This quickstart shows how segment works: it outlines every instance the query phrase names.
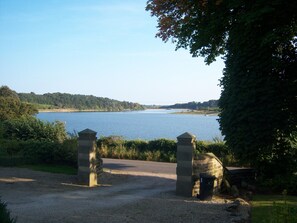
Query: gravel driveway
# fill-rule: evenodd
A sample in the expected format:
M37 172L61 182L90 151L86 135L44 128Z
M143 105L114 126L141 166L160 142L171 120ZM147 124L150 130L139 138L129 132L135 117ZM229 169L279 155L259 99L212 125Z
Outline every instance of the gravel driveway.
M195 198L188 198L180 197L175 195L175 175L146 173L137 172L109 171L104 172L101 177L99 186L92 188L83 187L76 184L76 176L65 175L61 174L53 174L17 168L0 168L0 195L2 200L6 201L12 215L17 217L17 223L75 223L128 222L133 223L139 222L143 223L152 222L168 222L172 223L183 222L219 223L236 222L237 217L232 216L226 210L232 201L214 197L213 201L200 201Z

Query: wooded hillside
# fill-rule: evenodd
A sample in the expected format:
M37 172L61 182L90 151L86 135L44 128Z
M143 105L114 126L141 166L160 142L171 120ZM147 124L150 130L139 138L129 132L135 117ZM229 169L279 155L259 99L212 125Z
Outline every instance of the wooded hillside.
M217 108L218 106L218 100L208 100L210 101L202 102L192 102L177 104L172 105L168 106L163 106L160 108L169 109L185 109L196 110L212 108Z
M109 111L137 110L141 110L145 108L141 104L135 103L123 101L123 102L107 98L100 97L96 97L92 95L75 95L64 93L48 93L40 95L32 92L30 93L17 93L21 101L34 104L40 109L69 109L86 110Z

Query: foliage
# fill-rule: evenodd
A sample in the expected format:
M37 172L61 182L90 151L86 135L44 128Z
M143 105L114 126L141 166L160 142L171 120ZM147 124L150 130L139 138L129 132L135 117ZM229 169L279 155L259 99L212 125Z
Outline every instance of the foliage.
M252 203L252 222L267 223L293 223L297 222L297 198L293 196L287 196L285 190L282 195L254 195Z
M124 101L122 102L106 98L91 96L93 95L74 95L63 93L49 93L41 95L36 94L32 92L30 93L19 93L18 95L21 101L33 104L37 104L39 107L47 109L57 108L70 109L87 110L110 111L136 110L141 110L145 108L137 103L133 103Z
M194 102L182 103L169 106L161 106L161 108L168 109L187 109L196 110L212 108L217 108L218 106L218 100L208 100L210 101L202 102Z
M259 168L261 175L269 177L277 175L285 171L292 175L296 169L297 164L296 153L296 147L291 147L292 141L296 141L297 121L297 81L296 77L297 61L297 13L297 5L295 0L282 1L276 0L268 2L264 0L243 1L245 0L234 1L214 0L209 1L201 0L194 1L178 0L149 0L147 4L147 10L151 11L152 15L157 17L159 31L156 35L164 41L172 40L180 48L188 48L193 56L204 56L207 64L213 62L217 56L224 55L225 67L221 82L222 92L219 104L221 111L219 120L221 129L228 146L241 161Z
M70 139L63 142L64 143L54 142L41 141L29 140L20 142L23 157L28 163L37 164L55 164L66 165L77 166L77 143L75 139Z
M140 151L140 152L144 151L148 149L148 142L143 140L137 139L135 140L125 140L124 145L126 147L132 149L136 149Z
M7 86L4 86L0 87L0 121L16 118L18 118L24 116L36 114L37 112L36 108L30 104L21 102L16 92L11 90Z
M150 141L136 140L125 140L121 137L115 136L110 136L108 137L102 137L97 140L97 144L102 157L114 158L125 159L144 160L151 161L176 162L176 143L174 140L162 139L158 139Z
M17 140L11 140L5 139L1 139L0 141L1 149L1 153L8 154L6 155L12 156L20 152L20 150L19 141Z
M296 188L297 182L297 173L292 175L290 174L284 173L281 175L277 175L272 178L268 178L259 177L257 180L257 190L262 192L269 193L279 193L285 189L290 195L297 195L297 186Z
M176 162L176 156L177 146L176 141L167 139L157 139L149 141L139 140L126 140L121 137L115 136L110 136L108 137L102 137L97 140L97 144L102 157L109 158L129 159L144 160L153 161L172 162ZM236 164L236 162L232 153L225 143L222 141L216 142L196 141L196 147L195 154L211 152L215 154L226 165Z
M206 62L209 64L215 60L215 58L225 52L225 47L228 35L227 33L230 26L232 13L229 4L237 4L229 1L214 1L216 0L208 1L200 0L196 1L176 0L148 0L146 10L150 11L152 16L156 16L158 20L158 25L159 31L156 36L159 37L166 42L170 40L177 45L176 49L183 48L189 48L190 52L194 57L199 56L206 57Z
M20 150L19 142L16 140L10 140L2 139L0 136L0 162L1 166L13 166L18 165L25 164L25 160L24 159L20 154Z
M32 140L43 141L41 140L56 142L54 141L61 142L66 139L67 135L65 128L64 123L57 121L53 123L42 121L35 117L31 117L25 116L27 117L22 117L17 119L13 119L7 120L3 122L3 136L7 139L28 140Z
M1 201L1 198L0 201L0 222L3 223L16 223L16 219L11 217L10 212L7 208L7 204Z
M5 86L1 86L0 89L0 97L6 97L10 98L19 99L19 98L16 92L10 89L9 87Z
M222 162L224 166L237 165L238 161L235 158L233 153L224 141L218 141L216 138L215 141L212 142L208 141L196 141L196 147L195 156L196 156L200 153L212 153L218 157Z
M224 71L224 76L221 82L223 89L220 100L221 113L220 116L220 126L228 145L232 148L237 156L241 159L249 162L260 170L260 174L269 176L279 174L284 171L293 173L291 161L296 163L296 149L291 147L286 141L296 131L297 125L297 118L296 114L297 102L296 97L297 93L296 70L297 63L296 44L291 43L293 37L293 33L288 33L289 26L295 26L290 22L291 16L288 8L288 16L285 20L280 19L282 14L286 11L284 4L277 1L277 6L269 6L262 1L258 1L258 5L251 4L246 4L244 12L247 17L241 18L233 29L229 36L230 42L227 46L229 52L226 57L226 68ZM254 16L253 21L249 21L250 16ZM254 13L259 13L259 15L254 15ZM288 0L286 4L290 4ZM284 35L287 37L280 37Z
M34 140L32 139L24 141L22 140L6 140L2 139L0 142L0 155L1 165L10 166L16 165L33 164L55 164L64 165L77 166L77 138L72 138L70 139L66 139L62 142L57 142Z
M171 162L176 162L176 156L177 146L175 141L173 140L171 140L162 138L160 139L152 140L148 142L148 150L152 152L155 152L155 156L156 154L158 158L158 161Z

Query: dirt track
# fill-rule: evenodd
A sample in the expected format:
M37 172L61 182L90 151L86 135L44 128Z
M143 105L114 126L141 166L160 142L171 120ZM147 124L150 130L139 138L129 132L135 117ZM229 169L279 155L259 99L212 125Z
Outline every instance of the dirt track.
M140 222L144 223L149 222L201 222L218 223L233 222L234 218L225 209L230 205L230 201L217 198L212 201L204 202L200 201L195 198L186 198L175 196L175 175L159 175L150 173L128 172L104 172L101 178L99 186L94 188L83 187L76 184L76 176L72 176L59 174L53 174L16 168L0 168L0 195L2 200L6 201L13 216L17 216L17 223L59 223L64 222L68 223L119 222Z

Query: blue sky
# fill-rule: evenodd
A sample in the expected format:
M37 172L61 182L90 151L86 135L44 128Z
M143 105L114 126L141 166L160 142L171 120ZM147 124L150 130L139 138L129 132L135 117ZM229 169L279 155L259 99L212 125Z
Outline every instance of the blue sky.
M192 58L188 51L182 49L175 52L175 45L169 42L165 43L159 38L155 38L157 22L145 9L146 0L41 0L0 0L0 85L6 85L18 92L33 92L40 94L58 92L76 94L84 94L142 103L143 104L166 104L183 103L193 101L205 101L219 98L221 90L218 85L224 65L221 59L209 66L205 65L203 58Z

